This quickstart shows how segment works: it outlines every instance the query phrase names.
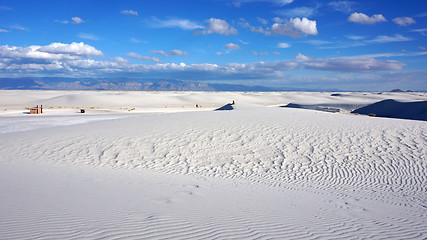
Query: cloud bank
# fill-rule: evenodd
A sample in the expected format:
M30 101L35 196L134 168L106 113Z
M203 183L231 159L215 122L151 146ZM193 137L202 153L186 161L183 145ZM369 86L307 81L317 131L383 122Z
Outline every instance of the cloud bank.
M270 62L216 64L210 63L193 64L177 63L161 63L160 59L135 53L127 53L126 58L151 61L155 64L136 64L120 57L115 57L110 60L94 59L104 55L101 51L87 44L74 42L70 44L57 43L41 46L18 47L5 45L0 47L0 76L8 76L14 73L43 75L52 76L56 75L69 77L78 76L88 77L93 76L111 75L130 76L134 75L157 78L179 78L185 80L231 80L254 79L260 80L271 79L279 79L295 70L303 69L323 71L368 73L372 72L401 70L406 64L396 61L375 59L375 56L364 56L348 58L309 58L300 53L293 59ZM182 54L181 50L166 52L158 50L159 54L165 55ZM262 52L258 54L266 54Z

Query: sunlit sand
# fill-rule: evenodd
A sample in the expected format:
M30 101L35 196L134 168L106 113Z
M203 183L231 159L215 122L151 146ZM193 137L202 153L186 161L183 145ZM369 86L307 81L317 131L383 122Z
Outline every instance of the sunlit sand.
M161 239L165 238L186 239L349 239L357 238L376 239L425 239L427 226L427 163L427 121L422 121L351 114L355 110L389 98L403 103L427 101L426 93L389 93L273 92L269 93L213 92L130 92L0 91L0 239ZM30 115L26 108L43 104L43 114ZM335 112L312 110L316 108L339 109ZM292 103L303 108L283 107ZM224 111L213 111L225 106Z

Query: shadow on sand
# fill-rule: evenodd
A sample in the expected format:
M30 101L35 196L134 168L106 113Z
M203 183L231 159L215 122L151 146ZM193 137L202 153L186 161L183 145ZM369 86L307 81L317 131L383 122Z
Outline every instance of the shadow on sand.
M382 117L398 118L403 119L420 120L427 121L427 101L411 102L400 102L390 99L374 103L366 106L352 111L352 113L364 114L373 116Z
M320 111L329 112L333 113L340 112L340 109L338 108L330 107L326 106L314 105L303 105L292 103L290 103L285 106L282 106L280 107L291 108L306 109Z
M227 111L232 110L234 109L233 104L229 104L231 103L227 104L219 108L214 110L215 111Z

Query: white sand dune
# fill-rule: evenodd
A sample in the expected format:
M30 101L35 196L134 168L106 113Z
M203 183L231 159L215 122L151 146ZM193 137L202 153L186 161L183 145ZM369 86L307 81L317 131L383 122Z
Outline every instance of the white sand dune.
M24 107L32 107L36 105L44 105L45 109L49 110L51 106L54 110L74 107L116 110L123 108L136 108L136 110L146 111L147 109L182 108L194 109L196 103L203 108L215 109L234 100L240 104L253 104L265 106L282 106L291 103L303 105L319 105L340 106L349 110L353 110L363 106L387 99L393 99L400 102L425 101L427 95L424 93L392 93L388 92L380 93L366 93L362 92L342 93L318 92L248 92L244 93L240 92L149 92L127 91L44 91L22 90L0 90L0 112L6 113L4 109L10 111L15 110L22 111Z
M427 122L423 121L381 118L289 108L271 107L292 103L310 105L322 104L354 106L373 103L383 99L395 99L401 101L425 101L426 97L419 93L399 94L346 93L335 97L328 93L158 93L120 92L117 99L114 92L92 92L94 101L83 92L84 103L74 91L71 98L61 104L69 106L88 104L111 110L110 114L66 115L31 116L26 114L6 113L0 116L0 142L0 239L285 239L425 239L427 235ZM62 99L61 93L52 91L43 96L42 92L28 92L27 96L15 97L18 107L36 99L46 105L45 99ZM120 114L118 109L125 106L138 108L163 109L163 113ZM193 109L189 112L168 113L164 106L180 106ZM21 91L4 92L0 99L1 107ZM232 111L203 111L219 108L236 99ZM211 106L195 110L194 103ZM69 124L54 124L65 119L69 120ZM22 125L28 125L26 130L17 131ZM132 99L140 104L130 105Z

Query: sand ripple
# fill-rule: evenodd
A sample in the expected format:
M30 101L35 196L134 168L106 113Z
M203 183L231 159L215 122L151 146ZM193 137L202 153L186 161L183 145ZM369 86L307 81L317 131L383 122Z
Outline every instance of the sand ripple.
M198 239L345 239L354 237L367 238L421 239L426 237L427 222L414 221L407 217L418 212L423 216L427 216L427 126L425 122L389 119L383 119L282 108L257 108L218 112L186 113L155 115L139 115L132 118L122 119L20 133L9 134L0 147L2 161L18 162L23 161L48 162L65 165L72 164L125 169L135 171L151 169L161 173L192 175L234 180L247 184L259 184L275 188L280 191L291 190L314 193L320 196L347 199L337 203L337 208L348 209L348 216L337 216L331 211L303 221L292 221L293 216L280 216L270 215L268 221L258 216L227 216L200 224L196 213L187 218L184 212L175 217L160 215L154 217L136 218L121 216L121 220L126 219L126 224L120 224L113 220L102 223L102 228L86 230L82 224L83 220L65 216L47 215L42 219L17 218L13 224L0 216L1 224L9 225L11 234L2 233L8 239L33 237L48 238L158 239L163 238ZM393 206L408 207L408 216L391 219L367 218L362 221L352 217L352 211L364 211L359 201L374 201ZM44 226L48 229L52 223L64 229L59 236L55 228L40 236L30 233L32 226ZM319 231L312 231L300 222L316 224ZM12 235L14 228L20 228L20 236Z

